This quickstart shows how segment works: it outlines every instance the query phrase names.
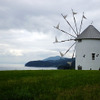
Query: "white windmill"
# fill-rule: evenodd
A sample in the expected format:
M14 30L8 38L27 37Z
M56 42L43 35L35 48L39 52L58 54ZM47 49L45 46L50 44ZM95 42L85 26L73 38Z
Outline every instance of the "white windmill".
M55 26L53 27L64 33L66 33L66 34L71 36L73 38L66 40L58 41L57 37L55 37L55 42L53 43L59 43L63 42L70 41L74 40L74 42L65 53L60 52L60 55L63 56L67 54L71 48L75 45L75 49L73 53L72 58L74 57L75 50L76 52L76 59L75 63L76 61L75 69L78 70L78 69L83 70L96 70L100 69L100 45L99 47L100 41L100 33L93 25L89 25L82 33L81 31L84 18L85 19L87 18L84 15L84 11L83 13L81 21L80 27L78 30L75 16L77 13L72 10L73 18L75 26L75 30L72 26L67 19L67 15L63 16L65 15L61 14L64 19L73 31L74 33L74 35L65 31L61 29L60 28L60 24L58 24L55 28Z

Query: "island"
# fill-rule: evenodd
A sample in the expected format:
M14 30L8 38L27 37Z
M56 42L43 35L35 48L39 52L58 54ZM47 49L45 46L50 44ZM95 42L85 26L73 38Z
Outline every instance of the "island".
M53 57L49 57L45 59L41 60L34 61L30 61L25 64L26 67L57 67L57 69L75 69L75 58L71 59L73 58L68 58L57 56Z

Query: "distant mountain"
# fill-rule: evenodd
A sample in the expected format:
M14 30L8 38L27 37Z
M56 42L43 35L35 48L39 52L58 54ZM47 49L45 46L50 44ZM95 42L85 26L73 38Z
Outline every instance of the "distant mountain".
M49 57L43 60L44 61L53 60L57 60L64 59L64 58L59 56L55 56L53 57Z
M71 58L63 58L59 56L55 56L55 57L50 57L43 60L38 60L38 61L30 61L25 64L25 66L27 66L27 67L59 67L60 70L62 68L62 66L69 66L69 64L68 64L69 62L74 62L75 61L75 58L74 59L71 59ZM60 67L59 66L60 66Z

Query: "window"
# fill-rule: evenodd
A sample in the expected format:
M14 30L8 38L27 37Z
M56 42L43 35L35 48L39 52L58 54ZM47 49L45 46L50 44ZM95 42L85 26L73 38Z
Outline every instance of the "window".
M79 65L78 68L78 70L82 70L82 66Z
M98 57L100 55L98 54L95 56Z
M82 42L82 39L79 39L78 42Z
M92 68L89 69L92 70Z
M92 53L92 60L95 60L95 53Z
M85 54L83 56L85 59Z

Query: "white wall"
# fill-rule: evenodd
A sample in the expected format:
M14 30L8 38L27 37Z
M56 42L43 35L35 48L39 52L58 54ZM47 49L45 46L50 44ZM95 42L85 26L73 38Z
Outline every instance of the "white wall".
M100 40L82 40L82 42L78 42L77 40L76 47L76 64L75 68L77 71L78 67L76 66L80 66L78 65L82 66L82 70L90 70L90 68L93 70L98 70L100 67ZM92 60L92 53L95 53L95 60ZM98 53L99 55L97 58ZM82 56L86 55L85 56L85 57Z

